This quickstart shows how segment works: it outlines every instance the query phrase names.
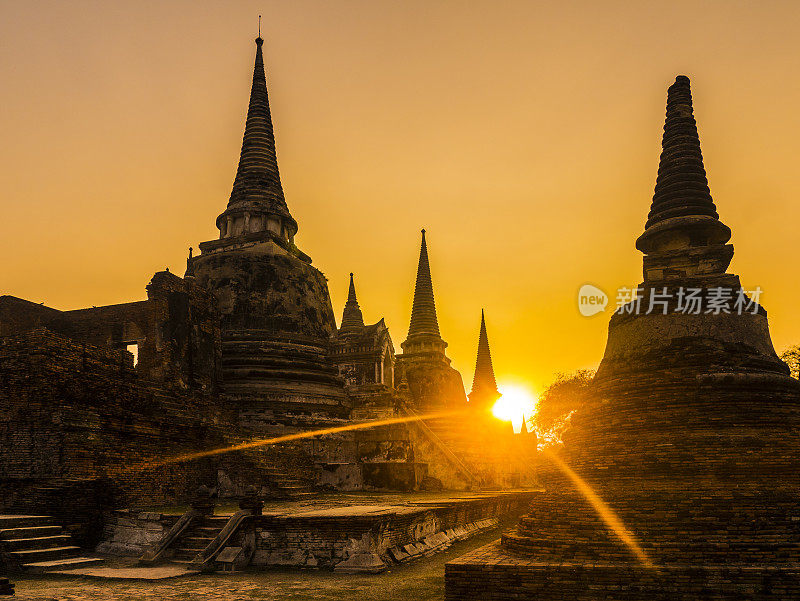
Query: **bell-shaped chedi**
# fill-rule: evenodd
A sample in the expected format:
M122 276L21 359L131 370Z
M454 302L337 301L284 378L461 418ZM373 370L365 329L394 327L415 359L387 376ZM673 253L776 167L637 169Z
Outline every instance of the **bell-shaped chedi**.
M668 358L662 352L682 361L699 360L698 369L727 363L732 368L766 370L782 376L785 368L775 354L769 335L765 310L742 290L738 276L727 272L733 253L730 229L720 221L708 186L693 109L689 78L679 75L668 91L667 108L656 187L644 232L635 244L644 253L643 268L644 281L639 287L639 296L613 316L609 328L609 338L597 380L601 382L632 369L641 372L642 360L665 364ZM698 355L686 349L677 350L675 345L691 339ZM718 350L723 355L710 361Z
M448 344L442 339L439 328L433 289L425 230L423 228L413 299L411 316L407 339L401 343L403 354L397 356L398 379L406 376L414 403L421 409L440 409L444 406L454 406L463 407L466 402L466 397L460 373L450 366L450 359L444 354Z
M471 408L479 411L488 412L501 395L498 390L494 373L485 320L484 312L482 309L475 371L471 391L468 396Z
M671 600L800 598L800 502L797 491L800 486L800 390L772 349L765 310L740 289L738 276L726 272L733 252L728 228L720 222L707 185L693 113L688 79L680 76L669 90L660 169L651 211L637 246L644 254L644 279L639 297L614 314L610 322L607 348L586 404L573 414L562 445L543 453L540 479L546 490L514 528L503 535L501 544L481 549L447 565L447 599L460 599Z
M423 228L416 280L415 285L411 316L407 339L401 345L405 354L413 355L427 354L429 358L442 360L449 364L449 359L444 355L447 344L440 335L429 262L426 238L426 232Z
M258 37L250 98L238 167L227 209L216 219L220 239L200 244L201 254L190 259L187 271L214 293L223 316L222 376L226 393L246 397L258 396L257 404L281 414L302 411L311 413L319 411L346 415L342 383L335 370L326 360L328 342L336 328L327 282L323 274L310 265L311 259L296 247L294 240L298 227L286 204L277 165L274 135L262 55L263 38Z

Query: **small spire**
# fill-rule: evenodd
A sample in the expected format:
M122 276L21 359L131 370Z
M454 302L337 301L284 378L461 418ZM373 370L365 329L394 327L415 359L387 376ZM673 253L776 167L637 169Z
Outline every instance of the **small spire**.
M261 20L262 16L260 15L258 15L258 38L256 39L262 39L261 36Z
M351 271L349 285L348 298L344 308L340 331L355 330L365 327L363 316L357 301L353 274Z
M422 237L418 267L408 337L421 334L430 335L440 337L428 256L426 239L425 234L427 230L421 229Z

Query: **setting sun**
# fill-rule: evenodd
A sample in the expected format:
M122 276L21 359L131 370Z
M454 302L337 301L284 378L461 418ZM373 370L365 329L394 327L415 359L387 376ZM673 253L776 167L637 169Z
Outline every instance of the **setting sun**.
M504 385L500 384L499 389L502 395L496 402L492 408L492 412L495 417L501 420L511 422L515 433L520 433L524 422L531 418L535 412L536 400L535 395L526 387L519 385Z

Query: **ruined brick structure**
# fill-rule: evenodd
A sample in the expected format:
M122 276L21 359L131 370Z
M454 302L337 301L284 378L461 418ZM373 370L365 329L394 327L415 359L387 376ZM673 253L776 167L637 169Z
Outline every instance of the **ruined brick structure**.
M176 384L181 387L197 387L212 390L218 382L219 348L219 328L216 309L208 293L191 278L184 279L165 271L156 273L147 286L147 300L78 310L62 311L10 296L0 296L0 337L16 335L37 327L44 327L51 331L60 333L73 340L96 346L124 350L135 344L137 352L137 372L151 380Z
M337 366L338 372L351 392L362 390L366 387L381 390L390 390L394 388L394 373L395 357L394 348L389 331L383 319L369 326L365 325L357 299L353 277L351 272L348 297L344 310L340 328L330 346L330 361Z
M298 225L288 209L280 179L262 53L263 41L259 36L241 152L231 194L225 210L215 219L220 238L199 244L200 254L189 253L184 278L166 271L155 274L147 287L147 300L64 312L10 296L0 297L0 446L13 450L0 461L2 507L36 506L58 516L57 497L68 507L68 492L97 487L100 505L155 504L185 501L198 484L217 487L221 495L237 495L254 483L263 493L284 496L304 494L313 487L344 490L373 489L415 490L428 486L466 489L477 484L466 467L426 424L401 424L307 439L195 460L154 471L136 467L141 462L232 445L245 439L265 438L347 424L354 420L393 418L442 408L467 407L460 374L450 366L438 328L424 233L408 340L397 358L384 320L365 326L352 279L341 325L337 330L326 278L294 244Z
M669 89L661 159L651 210L637 248L645 254L641 296L611 318L607 347L586 406L574 414L562 447L541 475L547 490L515 528L503 535L502 544L485 547L447 565L447 599L617 599L621 600L688 599L792 599L800 597L800 519L797 430L800 425L800 390L772 348L765 309L741 294L738 276L726 272L733 253L729 229L720 221L709 192L693 112L689 79L680 75ZM642 550L640 555L622 542L564 474L553 466L562 460L607 503ZM700 311L688 310L679 290L697 289L704 302Z
M199 483L216 481L216 467L207 460L143 469L130 469L137 465L162 456L166 447L170 454L190 453L231 442L225 429L226 413L215 396L199 388L189 391L138 378L129 352L81 343L44 328L35 328L24 333L3 338L0 347L0 440L3 456L0 466L0 505L6 509L34 510L90 525L99 518L99 508L130 503L163 503L186 497Z

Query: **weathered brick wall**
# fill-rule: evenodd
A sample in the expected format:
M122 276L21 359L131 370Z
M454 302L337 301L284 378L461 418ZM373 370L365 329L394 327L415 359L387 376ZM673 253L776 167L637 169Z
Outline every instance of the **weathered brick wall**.
M229 425L232 421L215 398L201 392L181 393L167 390L137 378L129 353L77 343L63 336L44 329L36 329L16 337L0 339L0 446L4 451L0 467L2 502L4 506L24 505L38 488L78 480L107 482L112 503L168 503L185 497L201 483L215 484L216 464L207 458L148 469L136 469L137 463L224 445L223 431L235 431Z
M45 324L61 315L61 311L12 296L4 295L0 297L0 336L11 336Z
M195 282L193 277L181 278L164 270L155 274L147 286L148 300L67 311L61 311L8 296L0 297L0 337L22 333L36 327L43 327L62 334L75 341L105 348L123 349L130 344L138 344L138 358L137 371L145 378L175 384L181 387L215 388L219 379L220 351L219 317L213 297Z
M653 599L738 599L799 598L800 508L798 497L800 455L796 434L800 423L800 399L797 382L787 377L782 366L751 353L748 348L707 339L685 338L599 373L587 402L572 418L558 454L613 511L655 567L650 569L605 523L594 508L546 455L543 459L541 477L547 491L535 500L528 515L502 537L502 547L461 558L447 569L447 599L603 599L612 591L615 599L643 601ZM480 578L482 594L470 592ZM539 580L546 565L547 580Z

